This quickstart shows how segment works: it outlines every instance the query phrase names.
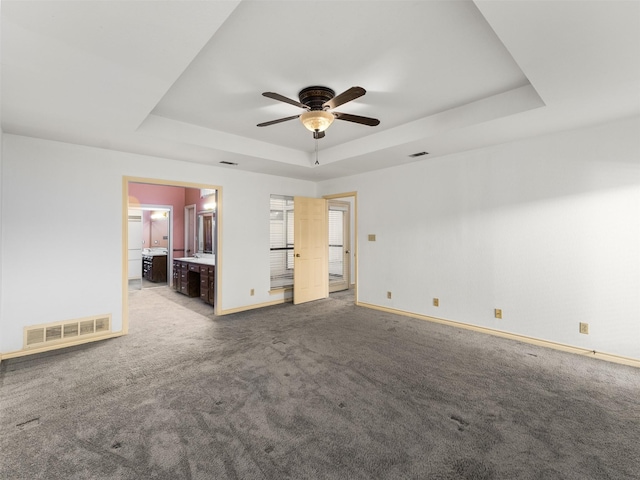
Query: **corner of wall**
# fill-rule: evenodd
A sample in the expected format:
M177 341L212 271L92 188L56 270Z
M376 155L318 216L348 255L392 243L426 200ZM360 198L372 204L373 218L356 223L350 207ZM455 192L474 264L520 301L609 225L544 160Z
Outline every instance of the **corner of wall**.
M1 266L4 264L3 259L3 224L0 220L0 338L2 338L3 328L3 319L2 308L3 304L2 300L3 296L3 281L2 283L3 275L3 270ZM3 219L3 174L2 176L3 168L2 158L3 154L3 132L0 125L0 219ZM0 350L0 363L2 360L2 353ZM1 117L1 105L0 107L0 119Z
M3 315L2 313L3 309L2 294L3 290L2 275L2 270L1 265L3 265L3 225L1 220L0 223L0 338L2 338L3 330ZM0 219L3 219L3 174L2 176L3 168L2 158L3 154L3 132L0 122ZM2 64L1 53L2 49L0 47L0 119L2 119L2 101L1 94ZM0 1L0 19L1 17L2 3ZM2 354L0 349L0 363L2 359Z

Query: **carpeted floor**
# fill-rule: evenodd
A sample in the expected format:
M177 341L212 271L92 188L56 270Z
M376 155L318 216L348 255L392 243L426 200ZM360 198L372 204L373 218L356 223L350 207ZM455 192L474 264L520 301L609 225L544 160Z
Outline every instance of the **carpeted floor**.
M0 363L0 478L5 479L593 479L640 479L640 370L446 326L355 307L349 292L332 295L329 299L298 306L288 304L217 318L206 304L193 302L165 287L131 291L129 336Z

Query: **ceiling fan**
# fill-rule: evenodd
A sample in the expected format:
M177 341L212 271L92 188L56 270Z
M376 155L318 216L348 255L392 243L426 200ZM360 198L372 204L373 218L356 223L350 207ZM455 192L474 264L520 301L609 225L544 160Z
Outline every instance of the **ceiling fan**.
M259 128L299 118L305 127L312 132L315 139L323 138L326 130L335 119L357 123L370 126L376 126L380 123L379 119L331 111L337 107L362 96L367 92L363 87L354 86L336 96L334 91L328 87L318 86L311 86L299 91L299 102L273 92L263 92L263 96L297 106L306 110L302 114L278 119L258 124Z

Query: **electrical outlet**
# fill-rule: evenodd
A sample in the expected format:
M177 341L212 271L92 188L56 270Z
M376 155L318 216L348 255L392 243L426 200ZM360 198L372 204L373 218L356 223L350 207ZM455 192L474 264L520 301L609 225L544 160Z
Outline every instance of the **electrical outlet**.
M439 305L439 299L437 298L433 298L433 306L438 307Z
M393 292L389 291L387 293L387 298L390 299L392 298L392 293Z
M376 241L376 235L374 234L368 234L368 241Z
M579 332L582 334L589 334L589 324L587 323L580 322L579 325Z
M502 319L502 310L500 309L496 309L494 310L495 318L500 319Z
M252 288L250 291L250 295L253 296L254 296L255 292L256 291Z

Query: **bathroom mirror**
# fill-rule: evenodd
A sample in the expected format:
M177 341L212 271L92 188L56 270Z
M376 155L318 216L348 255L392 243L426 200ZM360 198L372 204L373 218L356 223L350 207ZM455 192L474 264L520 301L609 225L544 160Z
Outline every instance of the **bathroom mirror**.
M168 222L168 211L161 210L163 211L150 211L150 236L149 247L161 247L168 248L168 237L169 233Z
M213 241L214 223L215 221L213 212L205 212L198 212L197 232L198 248L198 253L203 254L213 254Z

